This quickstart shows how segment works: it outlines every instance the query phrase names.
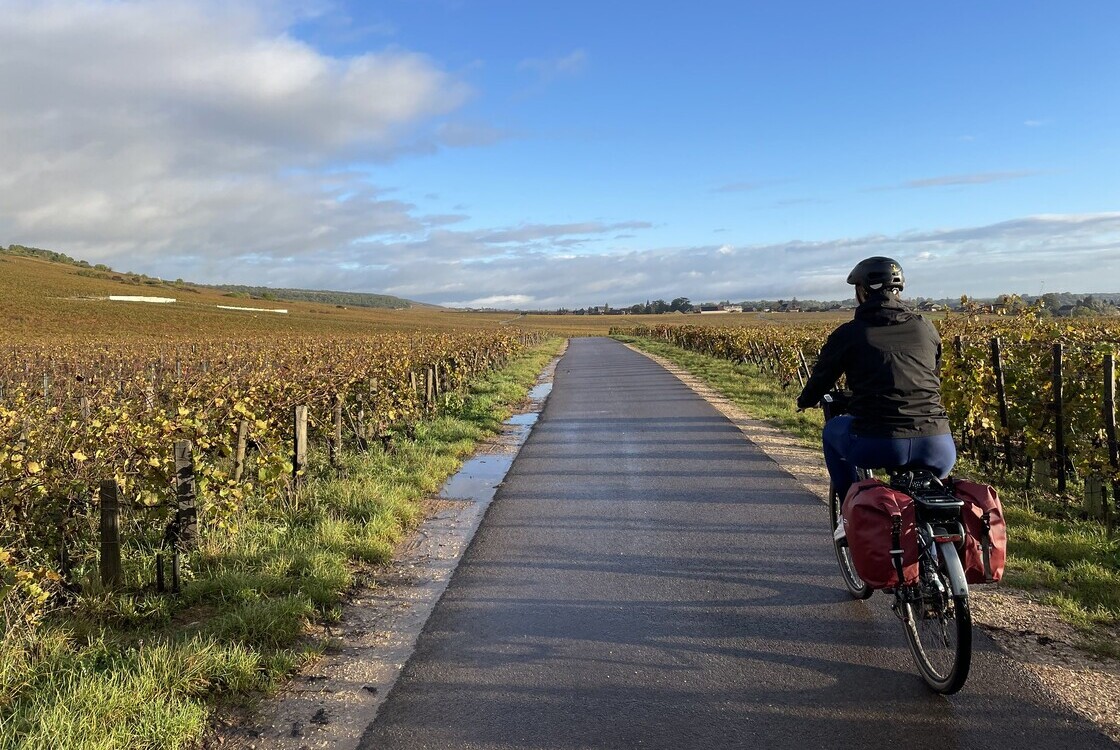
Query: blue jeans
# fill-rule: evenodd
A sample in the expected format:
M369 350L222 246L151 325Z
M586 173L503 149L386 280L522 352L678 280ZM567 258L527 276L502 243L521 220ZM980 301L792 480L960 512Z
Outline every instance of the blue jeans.
M853 415L840 415L828 421L823 430L823 445L825 462L833 484L840 492L841 498L845 497L849 486L858 479L855 468L875 469L887 467L922 466L934 471L941 479L947 476L956 462L956 450L951 434L909 438L888 438L859 436L851 431Z

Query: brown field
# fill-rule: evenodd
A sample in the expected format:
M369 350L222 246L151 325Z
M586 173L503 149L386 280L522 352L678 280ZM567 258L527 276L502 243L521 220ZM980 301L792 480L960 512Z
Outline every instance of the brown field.
M706 315L520 315L510 312L473 313L428 306L397 310L338 306L313 302L269 301L227 297L221 290L187 284L162 283L140 284L114 280L89 269L25 257L0 255L0 325L7 341L37 341L47 339L109 339L123 336L165 340L183 337L239 338L303 333L331 335L366 334L387 331L472 329L511 325L563 335L605 335L613 327L673 323L723 326L754 325L788 325L820 320L839 321L849 318L850 312L810 313L753 313ZM107 301L108 295L134 295L176 297L174 305ZM216 304L269 309L289 309L288 315L266 314L216 309Z
M193 285L159 284L137 284L105 278L87 269L30 258L0 255L0 324L7 341L37 341L47 339L110 339L118 337L165 339L188 337L242 338L282 334L319 333L330 335L367 334L381 331L436 330L494 327L515 314L472 314L425 306L404 310L346 307L310 302L268 301L226 297L220 290ZM107 301L107 295L134 295L174 297L179 302L168 305ZM268 314L216 309L216 305L288 309L288 315Z

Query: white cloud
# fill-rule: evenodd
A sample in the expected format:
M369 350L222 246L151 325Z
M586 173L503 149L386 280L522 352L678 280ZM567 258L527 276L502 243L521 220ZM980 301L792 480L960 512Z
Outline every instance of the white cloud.
M1038 174L1038 171L1024 170L1017 171L991 172L948 175L912 180L903 183L895 187L916 189L934 187L986 184L1001 181L1020 179Z
M551 85L562 79L573 78L580 75L587 69L589 62L588 54L583 49L577 49L567 55L556 58L531 58L522 60L516 64L516 70L530 78L525 87L517 93L517 98L539 95Z
M898 259L908 271L909 295L932 296L944 289L952 296L1037 291L1039 280L1046 279L1047 288L1082 292L1120 290L1120 213L1076 215L1042 215L982 226L829 240L758 245L717 245L555 256L539 241L486 250L488 236L467 232L446 232L434 241L371 249L371 257L393 257L391 275L384 277L391 292L451 305L476 305L477 300L512 296L529 297L529 301L508 304L512 307L576 307L607 302L619 306L649 299L687 296L694 300L803 298L836 299L849 297L852 289L843 282L852 266L865 256L886 255ZM451 277L463 282L463 294L429 294L434 281ZM483 263L462 263L457 258L475 255L494 256Z
M511 308L526 305L532 302L533 298L527 295L497 295L493 296L473 299L456 305L462 307L487 308L493 307L500 308Z
M515 135L510 131L494 127L485 123L449 122L440 125L436 131L441 143L454 147L469 146L486 146L509 138Z
M549 81L559 77L580 74L588 67L588 56L585 50L577 49L566 55L556 58L531 58L520 61L517 65L518 70L535 72L543 81Z
M239 254L210 267L194 257L172 257L157 269L163 276L215 280L235 280L279 286L385 292L449 306L550 308L609 303L619 306L649 299L685 296L695 300L789 298L842 299L851 294L844 281L852 266L865 256L886 255L898 259L908 271L908 294L924 296L981 295L1036 291L1043 278L1047 289L1089 292L1120 290L1120 213L1077 215L1041 215L981 226L930 230L819 241L750 245L719 244L642 250L592 251L614 234L617 224L598 222L557 225L528 225L503 229L473 230L426 226L402 227L403 240L381 235L356 244L337 243L315 253ZM390 221L408 213L388 211L384 221ZM580 253L570 249L586 243Z
M398 49L349 57L331 57L290 36L283 29L297 18L279 3L91 0L33 2L16 0L0 4L0 232L8 241L62 248L91 260L115 262L139 270L156 270L169 260L194 263L186 275L212 275L232 254L284 258L326 247L343 247L354 239L378 233L418 231L430 223L408 204L386 199L362 175L339 169L356 159L375 161L439 147L441 134L461 143L469 134L442 121L471 95L467 87L425 56Z

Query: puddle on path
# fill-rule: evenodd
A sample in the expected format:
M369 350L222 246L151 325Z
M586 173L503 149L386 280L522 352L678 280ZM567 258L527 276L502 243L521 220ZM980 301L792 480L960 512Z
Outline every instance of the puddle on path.
M469 500L475 502L489 504L512 464L520 447L525 441L539 417L539 409L543 408L544 399L534 399L528 408L537 410L514 415L505 421L500 443L496 451L477 455L464 463L458 472L445 483L438 496L444 499Z
M531 401L544 401L551 392L553 385L551 379L547 382L540 383L532 388L529 393L529 397Z
M534 412L515 415L504 424L513 426L530 427L535 424L540 414ZM528 430L526 428L525 433L527 434Z
M468 498L473 501L488 503L493 499L499 485L512 464L512 456L495 454L470 459L464 464L457 474L447 481L440 493L440 497L446 499L461 499Z
M540 382L528 392L529 403L524 412L513 415L505 421L500 450L475 456L464 463L458 472L445 483L438 496L444 499L466 500L489 504L513 462L520 447L525 441L539 418L540 412L552 389L551 370L540 377L548 377L548 381Z
M519 450L528 437L550 392L558 356L540 375L524 410L506 421L502 434L482 445L444 485L434 503L437 510L423 523L412 538L398 549L393 563L381 572L373 586L356 592L337 627L330 632L340 646L319 662L312 672L297 676L278 698L262 709L254 724L229 727L219 731L219 745L238 748L353 750L374 718L411 654L423 628Z

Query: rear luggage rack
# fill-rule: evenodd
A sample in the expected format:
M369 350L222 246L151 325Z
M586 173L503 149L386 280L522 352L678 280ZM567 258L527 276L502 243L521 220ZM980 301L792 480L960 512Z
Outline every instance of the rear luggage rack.
M955 500L951 492L951 488L945 484L931 470L919 468L888 469L889 477L889 484L892 488L910 495L916 498L923 496L933 498L941 497Z
M952 494L952 488L941 481L932 471L922 468L897 468L890 471L890 488L904 493L913 499L917 507L918 526L923 529L928 540L940 543L962 543L966 534L960 519L964 501Z

